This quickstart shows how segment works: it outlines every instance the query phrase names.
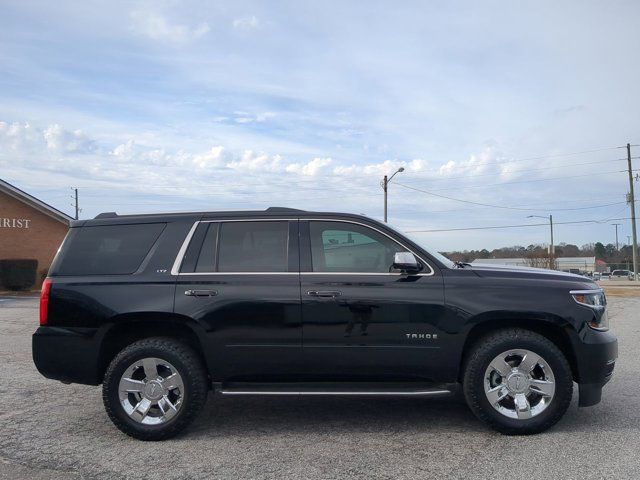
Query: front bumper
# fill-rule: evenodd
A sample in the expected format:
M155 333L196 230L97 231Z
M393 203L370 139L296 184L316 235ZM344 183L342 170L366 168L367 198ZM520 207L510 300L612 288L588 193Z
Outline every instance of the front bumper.
M34 362L39 372L44 376L51 379L59 380L66 383L77 383L93 385L98 385L98 363L100 342L98 341L95 329L71 329L55 327L39 327L32 337L32 352Z
M579 388L579 407L585 407L594 405L600 402L603 386L612 378L618 353L617 339L611 333L596 331L585 326L586 330L582 333L580 341L575 346L576 360Z

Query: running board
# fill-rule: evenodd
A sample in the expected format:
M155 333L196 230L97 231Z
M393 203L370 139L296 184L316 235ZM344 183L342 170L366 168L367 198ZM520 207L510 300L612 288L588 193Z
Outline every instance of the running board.
M251 384L244 383L242 384L222 384L216 389L217 393L224 395L292 395L319 396L323 395L332 396L439 396L452 394L452 390L443 385L400 385L352 384L338 385L334 383L330 384Z

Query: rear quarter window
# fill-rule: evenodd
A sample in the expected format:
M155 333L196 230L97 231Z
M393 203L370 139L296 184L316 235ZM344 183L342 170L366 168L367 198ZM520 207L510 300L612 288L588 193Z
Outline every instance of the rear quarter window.
M128 274L134 273L138 269L165 227L165 223L148 224L95 226L83 227L70 238L71 242L65 242L61 258L56 263L53 275L95 275Z

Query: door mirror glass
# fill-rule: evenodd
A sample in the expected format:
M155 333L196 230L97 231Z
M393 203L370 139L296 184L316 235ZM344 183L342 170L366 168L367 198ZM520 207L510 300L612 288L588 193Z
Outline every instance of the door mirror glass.
M405 252L396 252L394 258L394 262L393 267L398 270L409 273L416 273L422 270L422 266L417 259L413 253L404 251Z

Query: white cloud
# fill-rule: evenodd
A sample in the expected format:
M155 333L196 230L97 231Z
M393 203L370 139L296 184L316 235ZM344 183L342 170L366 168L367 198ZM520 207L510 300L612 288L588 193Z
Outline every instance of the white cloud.
M380 176L393 174L397 170L402 167L405 171L417 173L426 171L427 165L425 161L421 159L415 159L408 162L407 161L389 160L379 163L361 165L341 166L334 167L334 173L337 175L351 175L355 174L378 175Z
M215 146L207 151L200 153L191 153L180 150L175 153L171 153L162 148L147 147L136 143L132 138L126 142L115 147L110 153L119 163L130 163L162 166L185 167L193 167L204 169L224 166L225 151L222 146Z
M85 154L94 152L97 148L96 142L79 130L69 131L57 124L50 125L44 130L34 127L28 122L21 123L17 122L10 123L6 122L0 122L0 149L16 152L36 152L60 154Z
M234 121L241 124L248 123L255 123L253 122L261 123L266 121L276 116L276 113L272 112L265 112L254 114L242 111L235 111L234 114L235 116Z
M499 168L496 164L504 159L493 145L488 145L480 153L471 155L467 161L449 161L439 167L438 173L442 176L453 176L476 175L487 173Z
M225 151L222 146L214 146L207 152L203 154L195 155L193 158L193 163L199 168L204 169L214 167L219 167L223 165Z
M305 164L295 163L290 164L286 166L285 170L288 172L301 174L305 176L314 176L318 174L324 167L329 165L333 162L331 158L320 158L318 157Z
M275 117L277 115L273 112L264 112L256 115L255 118L257 122L262 122L266 121L271 118Z
M129 160L134 157L135 151L135 143L133 139L129 139L126 143L119 145L112 150L111 153L114 156L120 161L125 161Z
M237 29L248 30L254 29L259 27L260 23L259 19L255 16L248 16L244 17L238 18L233 21L233 27Z
M264 153L257 153L250 150L245 150L238 159L232 161L226 164L227 167L233 169L238 170L255 172L259 171L268 172L276 172L281 171L283 167L282 162L282 157L279 155L270 156Z
M158 148L150 148L136 143L132 138L126 142L115 147L110 153L110 155L114 156L117 162L135 162L145 164L153 164L157 165L166 164L171 164L173 157L165 152L165 150Z
M0 122L0 149L15 151L26 149L32 149L43 141L42 132L35 129L27 122L22 123L18 122L9 123L7 122Z
M96 145L95 141L86 136L81 130L70 131L63 128L60 125L56 124L48 127L43 133L44 138L48 149L54 152L61 153L89 153L96 150Z
M156 12L148 11L135 10L130 13L132 30L136 33L158 41L165 41L178 44L183 43L200 38L210 31L209 23L203 22L194 26L190 26L179 24L173 24L163 15Z

